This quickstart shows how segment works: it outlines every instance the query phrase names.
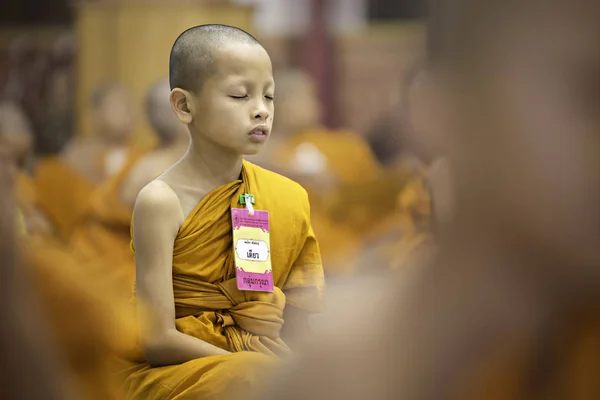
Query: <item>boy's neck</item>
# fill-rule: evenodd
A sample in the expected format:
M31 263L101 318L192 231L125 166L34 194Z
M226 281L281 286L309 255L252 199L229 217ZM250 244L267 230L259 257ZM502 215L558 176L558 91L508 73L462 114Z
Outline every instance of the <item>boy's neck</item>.
M206 141L199 143L191 140L188 150L184 157L194 174L204 182L211 186L217 187L234 181L239 179L242 167L243 156L226 150L210 142Z

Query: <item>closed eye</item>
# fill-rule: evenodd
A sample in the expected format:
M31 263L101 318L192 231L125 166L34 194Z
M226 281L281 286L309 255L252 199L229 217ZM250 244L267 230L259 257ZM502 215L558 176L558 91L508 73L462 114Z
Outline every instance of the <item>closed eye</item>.
M235 99L246 99L248 96L249 95L237 96L231 95L228 97Z
M272 96L265 96L266 99L270 100L274 100L274 97Z

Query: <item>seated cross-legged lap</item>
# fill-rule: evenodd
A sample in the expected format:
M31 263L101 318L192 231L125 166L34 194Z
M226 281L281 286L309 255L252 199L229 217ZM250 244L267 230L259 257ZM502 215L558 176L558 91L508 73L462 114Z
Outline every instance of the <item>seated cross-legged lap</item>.
M170 59L171 106L180 121L188 126L191 138L189 150L176 164L141 190L135 204L132 230L136 261L136 296L140 326L140 344L144 354L126 370L125 388L130 399L233 399L241 392L246 398L264 389L264 379L279 366L278 358L289 355L295 339L307 332L308 314L321 311L323 300L323 273L318 245L311 226L307 192L295 182L243 160L244 155L255 154L269 137L273 119L274 85L270 58L264 49L252 36L237 28L221 25L204 25L191 28L180 35L172 49Z

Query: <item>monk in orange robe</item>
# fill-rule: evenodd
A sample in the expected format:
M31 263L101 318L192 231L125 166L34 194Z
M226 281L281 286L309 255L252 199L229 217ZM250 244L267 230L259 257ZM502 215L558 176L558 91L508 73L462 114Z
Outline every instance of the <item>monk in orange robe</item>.
M105 289L96 285L94 277L82 269L58 247L54 247L51 242L37 240L25 230L24 224L19 228L18 241L15 234L13 217L10 212L17 207L11 198L15 184L7 170L16 166L0 151L0 226L2 241L2 286L2 307L6 307L1 338L3 371L2 398L13 399L51 399L116 400L121 398L118 382L113 378L112 369L113 358L120 354L124 344L133 340L132 316L125 304L118 304L108 297ZM74 319L74 309L78 315Z
M97 271L85 268L61 246L52 241L41 241L22 231L20 237L20 265L28 284L28 294L41 303L41 310L47 321L44 331L53 339L51 344L56 347L50 350L54 361L61 369L57 382L62 391L69 391L74 398L85 400L117 400L123 398L120 382L114 374L115 360L128 352L130 347L135 341L134 311L130 304L113 294L114 288L107 285L103 275L94 275ZM77 316L72 315L75 303Z
M65 376L63 362L57 357L56 344L50 334L39 335L39 332L47 332L49 325L40 301L27 276L19 266L17 240L15 233L14 211L17 207L13 197L15 165L11 150L0 144L0 257L3 261L0 265L0 307L3 321L0 327L0 363L3 372L0 381L0 399L23 399L30 400L39 399L64 400L76 398L70 390L69 383Z
M307 337L308 313L320 311L323 306L323 273L318 245L311 227L308 195L302 187L289 179L243 160L243 155L256 154L270 135L274 112L273 97L274 85L270 57L256 39L238 28L221 25L204 25L191 28L180 35L173 46L170 61L171 105L180 121L187 125L191 134L190 149L178 163L144 188L137 197L133 220L133 241L136 257L136 292L141 323L140 342L143 353L142 360L130 366L125 386L131 399L234 399L241 395L248 398L264 389L262 383L279 365L277 358L290 355L295 338ZM269 239L264 239L271 265L273 288L250 291L239 287L236 276L243 272L234 255L232 210L240 209L249 215L260 209L269 213Z
M439 114L435 109L434 82L426 68L418 64L408 76L404 89L402 106L403 110L402 133L407 148L397 156L397 161L388 168L392 171L402 171L407 175L406 182L396 196L396 203L387 217L381 219L365 236L365 250L361 267L368 269L374 264L384 268L397 269L406 266L422 263L421 258L433 254L435 249L434 231L439 229L440 223L447 224L451 218L453 197L452 189L453 183L449 163L441 154L439 141L441 123Z
M139 150L130 148L131 134L133 130L133 114L131 101L125 88L117 83L99 87L92 97L94 135L89 138L80 138L72 139L60 155L45 158L39 161L35 174L35 181L40 201L40 206L49 217L62 239L67 240L87 210L94 190L97 186L116 174L134 158Z
M274 127L276 134L271 142L266 145L264 153L248 159L265 165L307 180L322 180L323 186L329 183L358 181L371 178L380 172L381 167L366 141L357 134L347 130L331 130L322 127L322 120L314 81L304 72L297 70L283 70L276 74L278 83L277 94L278 113L281 117Z
M117 400L123 398L121 382L114 373L118 358L128 353L135 340L135 310L127 300L119 296L101 272L80 264L78 260L60 246L51 243L32 241L25 235L21 240L22 267L26 270L29 279L43 305L44 314L49 324L49 331L56 340L58 350L57 354L65 368L65 375L80 400Z
M132 210L131 205L124 203L122 194L123 186L129 174L136 164L149 150L140 148L131 153L125 166L117 173L93 191L87 211L75 228L68 243L67 248L83 269L90 269L107 281L113 283L112 288L122 296L130 297L135 277L135 270L133 258L129 248L130 234L129 235Z
M379 314L366 304L343 305L353 314L333 324L332 335L306 350L304 359L275 384L278 389L264 399L365 399L563 399L586 400L600 397L600 249L598 245L600 238L600 114L591 111L598 106L597 92L590 96L590 84L598 79L600 52L598 45L600 3L584 1L551 0L546 2L490 1L438 2L433 14L429 39L432 66L443 88L442 102L453 123L446 125L452 142L447 151L456 173L456 212L435 264L423 268L403 270L399 281L389 284L387 294L378 299ZM375 282L371 290L385 291L383 282ZM364 314L370 315L370 324L361 324ZM339 331L348 332L347 340L340 339Z

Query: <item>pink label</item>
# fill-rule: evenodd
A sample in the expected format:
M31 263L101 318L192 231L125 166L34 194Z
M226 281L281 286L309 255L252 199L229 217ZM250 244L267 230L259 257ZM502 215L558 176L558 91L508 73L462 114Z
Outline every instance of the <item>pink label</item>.
M273 292L274 287L271 264L270 248L269 215L267 211L255 210L251 216L246 208L232 208L233 242L236 271L237 286L239 290Z
M248 210L244 208L232 208L232 218L233 230L238 229L243 226L246 227L259 228L266 232L269 232L269 220L268 211L255 210L253 215L249 215Z

